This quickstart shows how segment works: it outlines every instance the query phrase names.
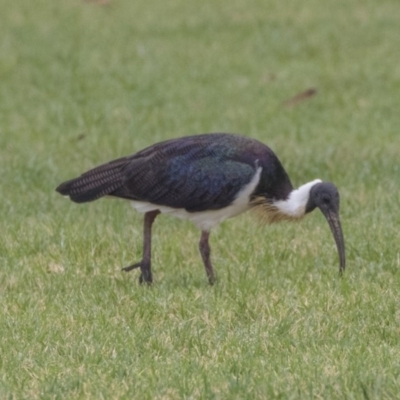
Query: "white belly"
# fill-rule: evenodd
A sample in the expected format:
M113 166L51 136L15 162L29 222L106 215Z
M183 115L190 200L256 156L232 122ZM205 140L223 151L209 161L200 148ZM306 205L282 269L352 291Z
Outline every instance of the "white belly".
M262 168L260 166L249 184L246 185L238 194L233 202L229 206L222 209L196 212L189 212L184 209L180 209L139 201L132 201L133 207L138 211L143 213L151 211L158 210L163 213L172 215L182 219L186 219L192 221L200 230L208 231L213 227L217 225L226 219L233 217L248 210L250 207L250 203L249 199L251 194L254 190L259 182Z

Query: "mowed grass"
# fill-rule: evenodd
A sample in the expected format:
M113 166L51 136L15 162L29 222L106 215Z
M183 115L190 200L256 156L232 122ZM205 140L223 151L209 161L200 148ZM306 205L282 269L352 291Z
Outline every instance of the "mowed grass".
M338 398L359 399L396 398L400 390L400 215L399 169L400 149L400 33L397 1L240 1L144 1L112 0L104 6L93 1L0 1L0 168L1 172L0 289L0 397L20 399L151 399L200 398L209 399ZM106 200L79 206L55 194L55 186L93 166L130 153L164 139L211 131L234 131L262 140L275 150L296 186L316 178L335 181L341 192L341 215L347 250L348 269L341 280L338 275L338 261L334 242L324 217L316 211L300 223L263 226L250 213L226 222L211 235L212 255L219 282L209 288L197 248L200 233L189 223L161 216L154 226L153 268L155 283L151 288L138 285L138 271L124 275L119 269L141 259L142 219L126 202ZM308 88L316 88L316 95L291 107L283 103Z

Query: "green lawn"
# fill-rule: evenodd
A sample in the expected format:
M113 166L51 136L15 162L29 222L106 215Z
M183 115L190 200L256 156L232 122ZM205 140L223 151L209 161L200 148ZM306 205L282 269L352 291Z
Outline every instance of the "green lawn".
M400 137L400 29L398 0L275 1L267 0L142 1L113 0L104 5L82 1L0 0L0 267L0 397L11 399L306 399L365 399L396 398L400 392ZM263 226L249 213L222 224L210 237L218 283L209 287L197 248L200 233L189 223L161 216L154 225L153 268L155 283L151 288L139 286L137 271L124 275L119 269L140 259L143 219L126 202L105 200L79 206L56 194L55 186L89 168L167 138L213 131L239 132L267 143L276 151L296 186L316 178L334 181L341 193L341 215L349 262L343 279L339 279L337 251L329 228L321 213L315 212L301 223ZM316 95L289 108L284 102L309 88L316 88Z

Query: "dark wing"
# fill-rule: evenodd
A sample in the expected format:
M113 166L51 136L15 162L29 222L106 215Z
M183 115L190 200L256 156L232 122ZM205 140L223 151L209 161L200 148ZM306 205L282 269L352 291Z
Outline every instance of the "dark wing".
M69 196L72 201L79 203L93 201L109 194L123 185L123 177L120 170L127 164L127 158L122 158L117 160L104 164L86 172L79 177L62 183L56 189L56 191L65 196Z
M236 196L244 186L250 182L256 171L256 164L252 165L232 154L231 149L222 144L212 140L204 141L197 139L190 140L183 138L154 149L143 157L139 154L130 161L121 171L124 177L124 184L114 191L111 195L134 200L145 201L174 208L183 208L189 211L199 211L223 208L233 202Z
M59 192L70 196L73 201L82 202L94 200L105 195L109 195L139 201L144 201L175 208L183 208L189 211L199 211L222 208L229 205L244 186L250 182L256 171L256 160L246 152L246 145L253 144L249 139L227 134L208 134L176 139L154 145L131 156L105 164L85 173L81 177L64 183L57 188Z

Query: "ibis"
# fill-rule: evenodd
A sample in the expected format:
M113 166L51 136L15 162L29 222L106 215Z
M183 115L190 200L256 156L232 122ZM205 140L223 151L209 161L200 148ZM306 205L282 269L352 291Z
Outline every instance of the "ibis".
M209 282L213 284L215 280L214 270L211 260L209 238L211 229L225 220L251 209L257 211L259 216L270 223L286 220L292 221L299 220L316 208L320 209L328 222L336 243L339 256L339 271L341 275L345 268L345 249L339 214L339 192L334 184L316 179L295 189L288 175L274 152L260 141L234 134L224 133L209 133L172 139L155 144L129 156L119 158L91 169L75 179L69 180L59 185L56 190L76 203L85 203L107 196L129 200L135 209L144 214L143 235L143 255L140 261L124 268L123 271L130 271L139 267L141 272L139 282L152 283L151 254L152 226L158 214L163 213L192 221L201 231L199 249Z

